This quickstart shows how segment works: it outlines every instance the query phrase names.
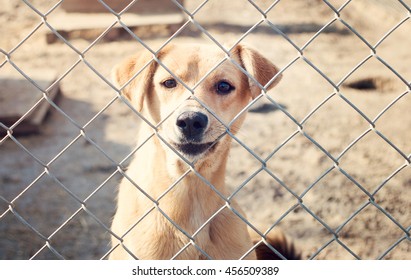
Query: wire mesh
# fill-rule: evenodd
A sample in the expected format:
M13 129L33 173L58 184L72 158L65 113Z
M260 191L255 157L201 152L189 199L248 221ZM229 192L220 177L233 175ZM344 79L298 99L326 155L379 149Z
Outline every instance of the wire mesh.
M26 10L34 19L34 24L25 30L23 36L9 47L0 49L3 56L0 71L9 67L41 93L41 97L11 124L0 122L0 131L4 132L0 142L1 163L0 220L3 241L0 247L0 258L59 258L107 258L111 251L122 245L133 258L138 258L123 242L124 237L152 211L158 211L190 240L174 257L193 245L206 260L212 258L196 242L196 235L223 210L229 209L261 237L261 244L273 228L282 227L302 249L304 258L378 258L410 258L410 178L408 174L411 160L407 118L393 120L404 124L395 134L380 124L393 110L401 110L398 116L407 114L410 87L406 58L400 64L385 53L394 45L407 45L398 39L404 30L409 29L410 5L405 1L307 1L319 8L325 19L309 32L292 32L292 23L278 24L273 14L277 11L306 16L294 7L305 7L302 0L296 5L284 0L270 1L242 1L239 9L251 13L248 25L223 24L218 34L219 23L208 23L200 13L219 10L219 4L212 0L179 2L171 0L186 18L179 28L157 47L129 27L124 17L133 5L139 5L139 0L131 1L118 13L102 0L97 0L112 16L105 29L91 41L72 41L54 27L53 14L58 12L63 1L55 1L51 4L22 0L12 12ZM171 116L172 112L158 123L152 123L133 107L121 93L152 61L156 62L188 90L197 101L225 127L235 146L232 153L244 154L257 168L238 177L230 172L231 195L226 197L195 168L195 164L185 158L156 131ZM259 86L261 94L250 102L230 123L226 123L194 94L197 87L225 61L230 61ZM127 175L126 166L136 152L153 137L157 137L187 164L188 170L158 198L151 197L134 179ZM195 174L226 203L191 236L162 210L161 200L189 174ZM158 58L159 51L175 41L184 40L189 32L195 32L193 36L218 47L226 56L192 87L188 86ZM268 45L281 41L289 50L277 75L265 85L261 85L230 56L230 51L250 38L251 43L259 38ZM109 228L114 210L113 202L102 212L108 200L101 193L115 194L114 186L122 179L128 180L152 202L152 207L120 237ZM96 63L96 57L107 52L105 37L116 28L124 30L129 39L126 52L121 49L123 42L115 44L116 59L138 47L149 51L154 57L126 83L119 88L111 81L106 70L118 62L109 59L110 53L102 56L109 61L103 67ZM267 146L265 153L249 143L255 136L246 124L247 135L231 133L230 126L244 114L259 106L262 101L275 112L263 117L267 124L273 118L280 118L289 127L279 141L262 140ZM44 31L53 33L59 42L57 47L49 45L44 48L56 53L57 59L64 67L56 80L44 88L32 76L33 71L24 64L24 58L32 59L25 51ZM371 61L397 85L389 94L373 98L381 99L384 105L371 113L362 99L355 97L348 85ZM48 103L53 112L51 118L59 118L59 125L68 127L64 139L48 152L39 152L53 145L53 141L43 140L59 131L48 131L45 135L33 136L37 146L32 146L30 138L21 137L14 132L44 103ZM113 121L113 126L130 129L118 124L125 115L153 131L142 143L130 150L133 141L121 139L124 148L112 149L112 145L101 140L104 121L116 105L121 116ZM87 114L73 115L70 107L50 98L50 94L60 83L69 89L76 71L91 73L83 77L86 88L74 90L86 92L82 100L97 98L95 92L104 89L108 98L101 98ZM348 70L342 69L339 76L326 67L328 50L347 37L359 44L363 54ZM282 175L274 163L287 157L288 147L299 140L302 144L293 160L300 161L305 149L314 149L319 160L306 171L304 161ZM289 76L279 91L289 96L298 91L320 90L323 94L306 108L294 102L301 94L287 101L266 89L280 75ZM373 29L364 29L356 20L354 12L368 20L374 9L395 15L392 25L378 33ZM356 154L364 142L384 151L385 156L376 157L377 164L368 166L367 162L354 163ZM346 126L335 127L327 122L341 107L346 108L353 117ZM311 124L319 114L326 114L315 127L322 131L334 131L324 135L345 139L332 148L313 129ZM91 171L83 180L74 182L70 178L70 165L78 165ZM295 69L309 73L322 83L318 87L293 76ZM267 203L272 206L265 213L258 209L260 194L267 196L274 191L279 195ZM89 164L80 162L85 149L92 149L96 159ZM318 57L314 55L324 36L333 32L332 43L320 48ZM231 205L233 199L239 199L247 212L247 218ZM315 192L331 193L327 201L312 201ZM303 180L291 180L288 175L302 171L310 174ZM250 187L263 177L270 184L259 189ZM221 40L226 33L235 38L227 47ZM352 129L357 133L353 138L346 136L353 123L362 124ZM113 142L122 137L121 130L110 135ZM279 210L275 203L279 199L289 200ZM35 65L54 66L36 57ZM111 249L108 239L114 235L118 241ZM83 246L90 252L90 246L99 247L91 253L76 249ZM99 171L91 167L98 162L105 162ZM345 56L331 62L336 69ZM269 221L265 227L256 226L259 220ZM29 167L19 169L22 160L29 162ZM71 59L62 61L60 55L68 53ZM373 182L360 175L365 169L364 176L375 176ZM309 29L311 22L303 22L302 27ZM382 165L381 171L367 172ZM334 188L332 178L340 178ZM304 108L300 113L293 106ZM309 223L315 227L303 229ZM69 176L61 173L67 168ZM332 108L332 101L340 104ZM266 219L258 219L262 212ZM301 219L303 226L296 228ZM335 129L344 131L335 134ZM64 52L57 49L67 47ZM93 50L101 47L94 55Z

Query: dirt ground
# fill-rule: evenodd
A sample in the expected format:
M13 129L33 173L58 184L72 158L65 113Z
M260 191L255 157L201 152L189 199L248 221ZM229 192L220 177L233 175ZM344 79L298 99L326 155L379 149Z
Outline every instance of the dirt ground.
M409 165L411 150L411 96L404 81L411 81L411 58L409 54L411 22L407 20L379 44L380 39L407 16L407 10L396 1L378 1L364 0L352 1L341 10L339 21L331 8L322 1L280 1L266 16L276 26L277 30L264 23L242 38L246 31L263 17L249 1L224 1L210 0L193 17L219 42L230 44L240 40L255 48L284 70L282 82L268 94L283 110L265 98L254 104L238 137L240 143L234 141L228 168L227 184L233 191L242 188L235 196L251 223L264 230L274 223L293 239L305 258L324 259L411 259L411 170ZM0 259L57 259L50 247L66 259L100 259L109 251L109 237L105 227L109 227L115 208L116 187L121 177L109 157L116 162L122 162L135 147L135 134L139 120L126 105L115 99L115 92L83 62L79 62L60 82L62 96L56 102L61 110L52 107L39 135L15 136L31 155L10 139L4 137L0 143ZM11 54L10 59L29 76L53 69L60 77L78 61L80 55L63 43L47 44L44 37L48 27L43 25ZM16 0L0 0L0 49L9 53L41 22L41 18L24 3ZM85 53L85 61L109 80L111 68L124 57L140 49L141 45L130 37L116 40L101 40ZM172 42L212 42L191 23ZM153 34L140 34L148 46L164 43L169 38ZM32 5L45 13L57 1L32 0ZM88 48L92 40L74 39L69 43L82 52ZM11 65L0 58L0 73L16 72ZM186 9L193 12L203 1L185 0ZM85 127L85 133L107 156L83 137L75 123ZM276 1L260 0L255 2L263 11ZM247 146L267 164L264 170L260 161L242 146ZM327 1L338 10L346 1ZM48 18L52 24L54 16L64 12L58 7ZM314 36L325 24L332 22L319 36ZM15 216L8 208L12 200ZM374 56L369 46L376 46ZM84 199L87 211L81 210ZM303 49L301 54L294 46Z

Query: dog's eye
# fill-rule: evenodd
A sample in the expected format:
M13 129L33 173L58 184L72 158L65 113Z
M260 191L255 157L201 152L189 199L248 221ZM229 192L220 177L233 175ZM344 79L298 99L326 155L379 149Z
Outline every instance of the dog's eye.
M177 85L177 83L175 79L170 79L166 80L163 82L162 83L163 86L167 88L175 88Z
M235 89L231 84L225 81L219 81L216 85L216 89L218 94L225 95L230 93L231 92Z

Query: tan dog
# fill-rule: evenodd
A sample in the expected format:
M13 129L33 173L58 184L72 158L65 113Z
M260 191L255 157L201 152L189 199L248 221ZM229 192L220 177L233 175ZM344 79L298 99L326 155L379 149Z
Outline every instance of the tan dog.
M150 52L142 52L128 59L114 69L113 74L116 84L121 87L134 77L132 81L123 89L123 93L135 108L155 126L160 123L156 130L143 123L139 132L139 148L120 186L118 201L118 208L113 221L112 230L117 236L112 238L113 249L109 259L205 259L209 257L213 259L255 259L257 254L253 251L247 253L253 245L246 225L229 207L244 215L235 201L230 201L228 208L223 198L230 195L225 186L225 173L231 138L227 133L227 128L235 135L244 120L245 114L240 115L231 125L227 127L246 105L261 92L260 87L234 64L228 60L222 63L212 72L207 73L227 55L216 47L197 45L168 45L159 52L157 57L160 62L150 62L153 56ZM254 50L239 45L231 52L230 57L264 86L278 73L278 69L270 62ZM180 81L191 88L195 85L194 96ZM272 88L280 79L277 79L267 87ZM200 103L206 104L207 110Z

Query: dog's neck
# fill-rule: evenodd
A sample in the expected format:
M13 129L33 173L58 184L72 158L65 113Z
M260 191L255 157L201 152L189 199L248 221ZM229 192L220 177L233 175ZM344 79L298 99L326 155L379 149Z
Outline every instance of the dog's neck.
M198 161L191 167L182 161L178 156L171 153L166 153L163 146L156 143L156 148L157 158L161 158L162 162L152 163L154 169L159 176L153 179L149 191L155 199L159 198L159 206L170 218L184 229L191 232L196 230L217 211L225 204L225 200L219 196L227 197L228 194L225 188L224 176L226 168L226 158L230 149L223 149L223 151L213 156ZM216 161L215 156L223 158L223 160ZM160 183L156 178L164 178ZM166 158L171 155L173 158ZM223 144L229 145L228 142ZM161 141L157 139L154 141Z

